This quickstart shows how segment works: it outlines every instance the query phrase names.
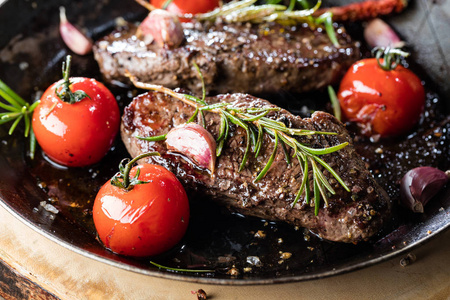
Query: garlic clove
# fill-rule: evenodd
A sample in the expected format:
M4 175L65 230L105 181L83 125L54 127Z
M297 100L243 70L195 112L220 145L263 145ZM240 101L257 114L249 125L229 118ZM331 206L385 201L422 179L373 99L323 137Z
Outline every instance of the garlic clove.
M183 42L184 38L184 33L179 18L175 15L165 10L159 9L154 9L142 22L138 28L138 35L145 37L149 35L162 47L175 48L179 46Z
M405 43L403 42L389 25L379 18L375 18L367 23L364 29L364 37L368 45L373 48L376 47L384 47L399 48L403 47Z
M182 154L194 162L199 167L210 170L212 175L215 171L216 151L216 143L214 137L206 129L199 125L194 123L189 123L173 129L166 135L166 145L168 150Z
M87 37L79 30L68 21L66 15L64 7L60 7L60 24L59 28L61 37L70 50L79 55L86 55L92 51L93 44L91 40Z
M432 198L442 189L449 180L449 176L447 173L432 167L418 167L407 172L402 179L400 185L400 192L402 204L414 212L423 213L424 211L424 207L429 201Z

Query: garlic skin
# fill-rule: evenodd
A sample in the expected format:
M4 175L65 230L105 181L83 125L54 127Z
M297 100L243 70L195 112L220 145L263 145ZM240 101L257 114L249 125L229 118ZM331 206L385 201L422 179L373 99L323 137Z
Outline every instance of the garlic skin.
M449 181L449 176L447 173L435 168L426 166L415 168L407 172L402 179L400 185L400 189L401 203L406 207L417 213L424 213L424 207L445 185Z
M175 48L179 46L183 41L185 37L179 18L175 15L165 10L159 9L155 9L145 18L139 26L137 34L140 38L148 39L148 36L151 36L158 45L162 47Z
M93 42L87 37L78 29L70 23L67 19L64 7L60 7L60 24L59 28L61 37L69 49L75 53L79 55L85 55L91 52L93 46Z
M371 48L378 47L382 47L399 48L403 47L405 43L402 41L400 39L390 26L382 20L378 18L375 18L367 23L364 29L364 37L367 43Z
M211 174L213 174L215 170L216 152L216 143L214 137L206 129L199 125L194 123L189 123L173 129L166 135L166 145L168 150L174 152L182 154L194 162L198 167L210 170Z

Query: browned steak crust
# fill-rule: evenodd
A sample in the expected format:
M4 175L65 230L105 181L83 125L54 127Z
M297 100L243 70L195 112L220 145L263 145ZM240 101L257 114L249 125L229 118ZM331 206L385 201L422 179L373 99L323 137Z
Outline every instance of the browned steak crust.
M325 169L324 173L337 193L329 197L329 205L321 208L317 217L314 213L314 207L307 204L303 196L295 207L291 207L302 180L302 171L296 159L289 166L285 161L283 149L279 149L275 160L270 170L261 181L253 183L255 176L262 168L273 150L273 141L266 135L264 142L265 147L258 159L250 158L244 170L238 172L240 162L243 156L246 143L245 131L233 125L230 136L221 155L216 162L216 170L213 176L197 168L180 156L168 153L163 142L150 142L137 139L135 136L152 136L167 133L170 129L186 122L195 110L180 101L161 93L152 92L136 97L125 110L123 117L121 131L123 141L133 158L142 152L155 151L161 152L161 157L152 157L147 160L163 165L177 175L187 189L204 194L232 209L247 215L255 216L270 220L284 221L294 225L307 228L325 239L344 242L355 242L367 239L379 231L390 214L390 201L386 193L375 181L354 149L351 139L343 124L327 113L317 112L310 118L303 119L284 110L273 112L268 116L283 122L289 127L313 130L337 132L339 135L315 135L299 138L300 141L314 147L325 147L347 142L351 144L338 152L321 156L341 177L352 191L348 193ZM267 101L244 94L230 94L207 98L207 103L222 102L231 102L236 106L274 106ZM220 120L216 114L206 113L207 130L217 137Z
M98 41L94 48L94 55L106 80L128 82L124 75L126 69L141 81L162 85L171 88L181 87L197 93L201 91L201 83L194 62L198 65L205 79L207 89L210 94L215 93L241 92L250 94L273 93L283 90L293 92L303 92L317 89L337 82L352 63L359 59L359 45L351 40L342 27L337 30L340 47L336 48L325 33L319 28L315 30L301 24L297 26L284 26L274 23L257 25L243 24L184 23L185 42L176 49L161 48L154 43L148 44L135 36L136 27L131 25L114 32Z

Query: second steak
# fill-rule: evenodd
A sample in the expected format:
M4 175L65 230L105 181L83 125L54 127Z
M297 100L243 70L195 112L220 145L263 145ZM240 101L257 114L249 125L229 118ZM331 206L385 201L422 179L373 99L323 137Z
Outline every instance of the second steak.
M340 47L334 47L325 31L320 28L313 30L305 24L294 26L283 26L275 23L253 24L198 23L183 23L185 40L177 49L167 49L154 43L147 44L135 35L136 26L130 25L112 33L97 42L94 48L94 55L106 80L113 81L129 82L125 75L125 69L142 81L171 88L182 87L199 95L201 91L201 83L194 62L198 65L204 78L209 94L239 92L252 94L275 93L280 91L303 92L314 90L337 82L352 63L359 59L359 44L351 40L343 28L336 29Z

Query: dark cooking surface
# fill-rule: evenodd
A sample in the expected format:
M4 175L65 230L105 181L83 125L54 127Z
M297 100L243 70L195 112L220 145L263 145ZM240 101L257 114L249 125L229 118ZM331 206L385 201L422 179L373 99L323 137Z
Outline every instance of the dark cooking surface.
M181 245L172 251L152 260L168 266L217 268L215 273L198 274L190 273L176 274L158 270L150 265L148 260L135 260L115 255L104 249L95 238L90 212L95 194L99 187L114 174L119 161L127 155L120 140L101 164L89 168L65 170L56 168L43 159L40 153L33 163L25 157L23 140L18 133L11 137L6 135L6 126L1 126L0 131L0 192L1 204L33 228L55 241L81 254L127 269L149 275L208 282L241 284L291 281L321 277L340 273L369 265L405 251L423 242L450 226L450 189L445 190L428 206L425 215L413 215L400 210L397 218L393 222L393 228L371 242L356 245L338 244L319 240L313 236L284 224L269 223L256 219L232 215L205 201L193 203L190 228ZM5 28L8 19L4 17L18 11L24 15L11 31L0 30L0 77L23 96L37 94L34 87L42 90L59 77L61 63L68 51L59 39L56 27L59 3L66 5L73 16L83 16L76 19L79 25L89 28L96 39L113 27L112 19L125 11L130 12L126 17L133 19L143 15L143 10L131 1L108 1L108 9L100 9L102 2L37 1L37 9L32 9L30 2L15 0L0 7L0 28ZM427 79L426 86L429 91L427 98L428 117L424 118L422 128L409 136L406 141L386 141L382 143L358 142L359 151L363 154L376 178L394 198L398 195L396 186L400 175L410 168L423 164L438 166L442 169L449 167L449 125L440 126L439 120L444 120L449 111L448 98L438 97L433 91L437 89ZM309 109L326 108L325 101L312 102L312 98L324 98L323 94L302 95L306 100L299 101L297 95L266 95L270 100L296 113L305 114L305 104ZM99 77L98 68L92 56L82 57L74 56L73 76ZM121 108L129 102L134 93L116 87L113 92L118 95ZM253 272L243 273L243 268L248 266L247 257L258 257L263 263L262 267L253 267ZM61 211L54 217L39 205L42 200L53 204ZM225 274L233 264L242 272L235 278ZM291 252L293 257L280 264L280 252ZM267 236L263 239L254 236L259 231L263 231Z

